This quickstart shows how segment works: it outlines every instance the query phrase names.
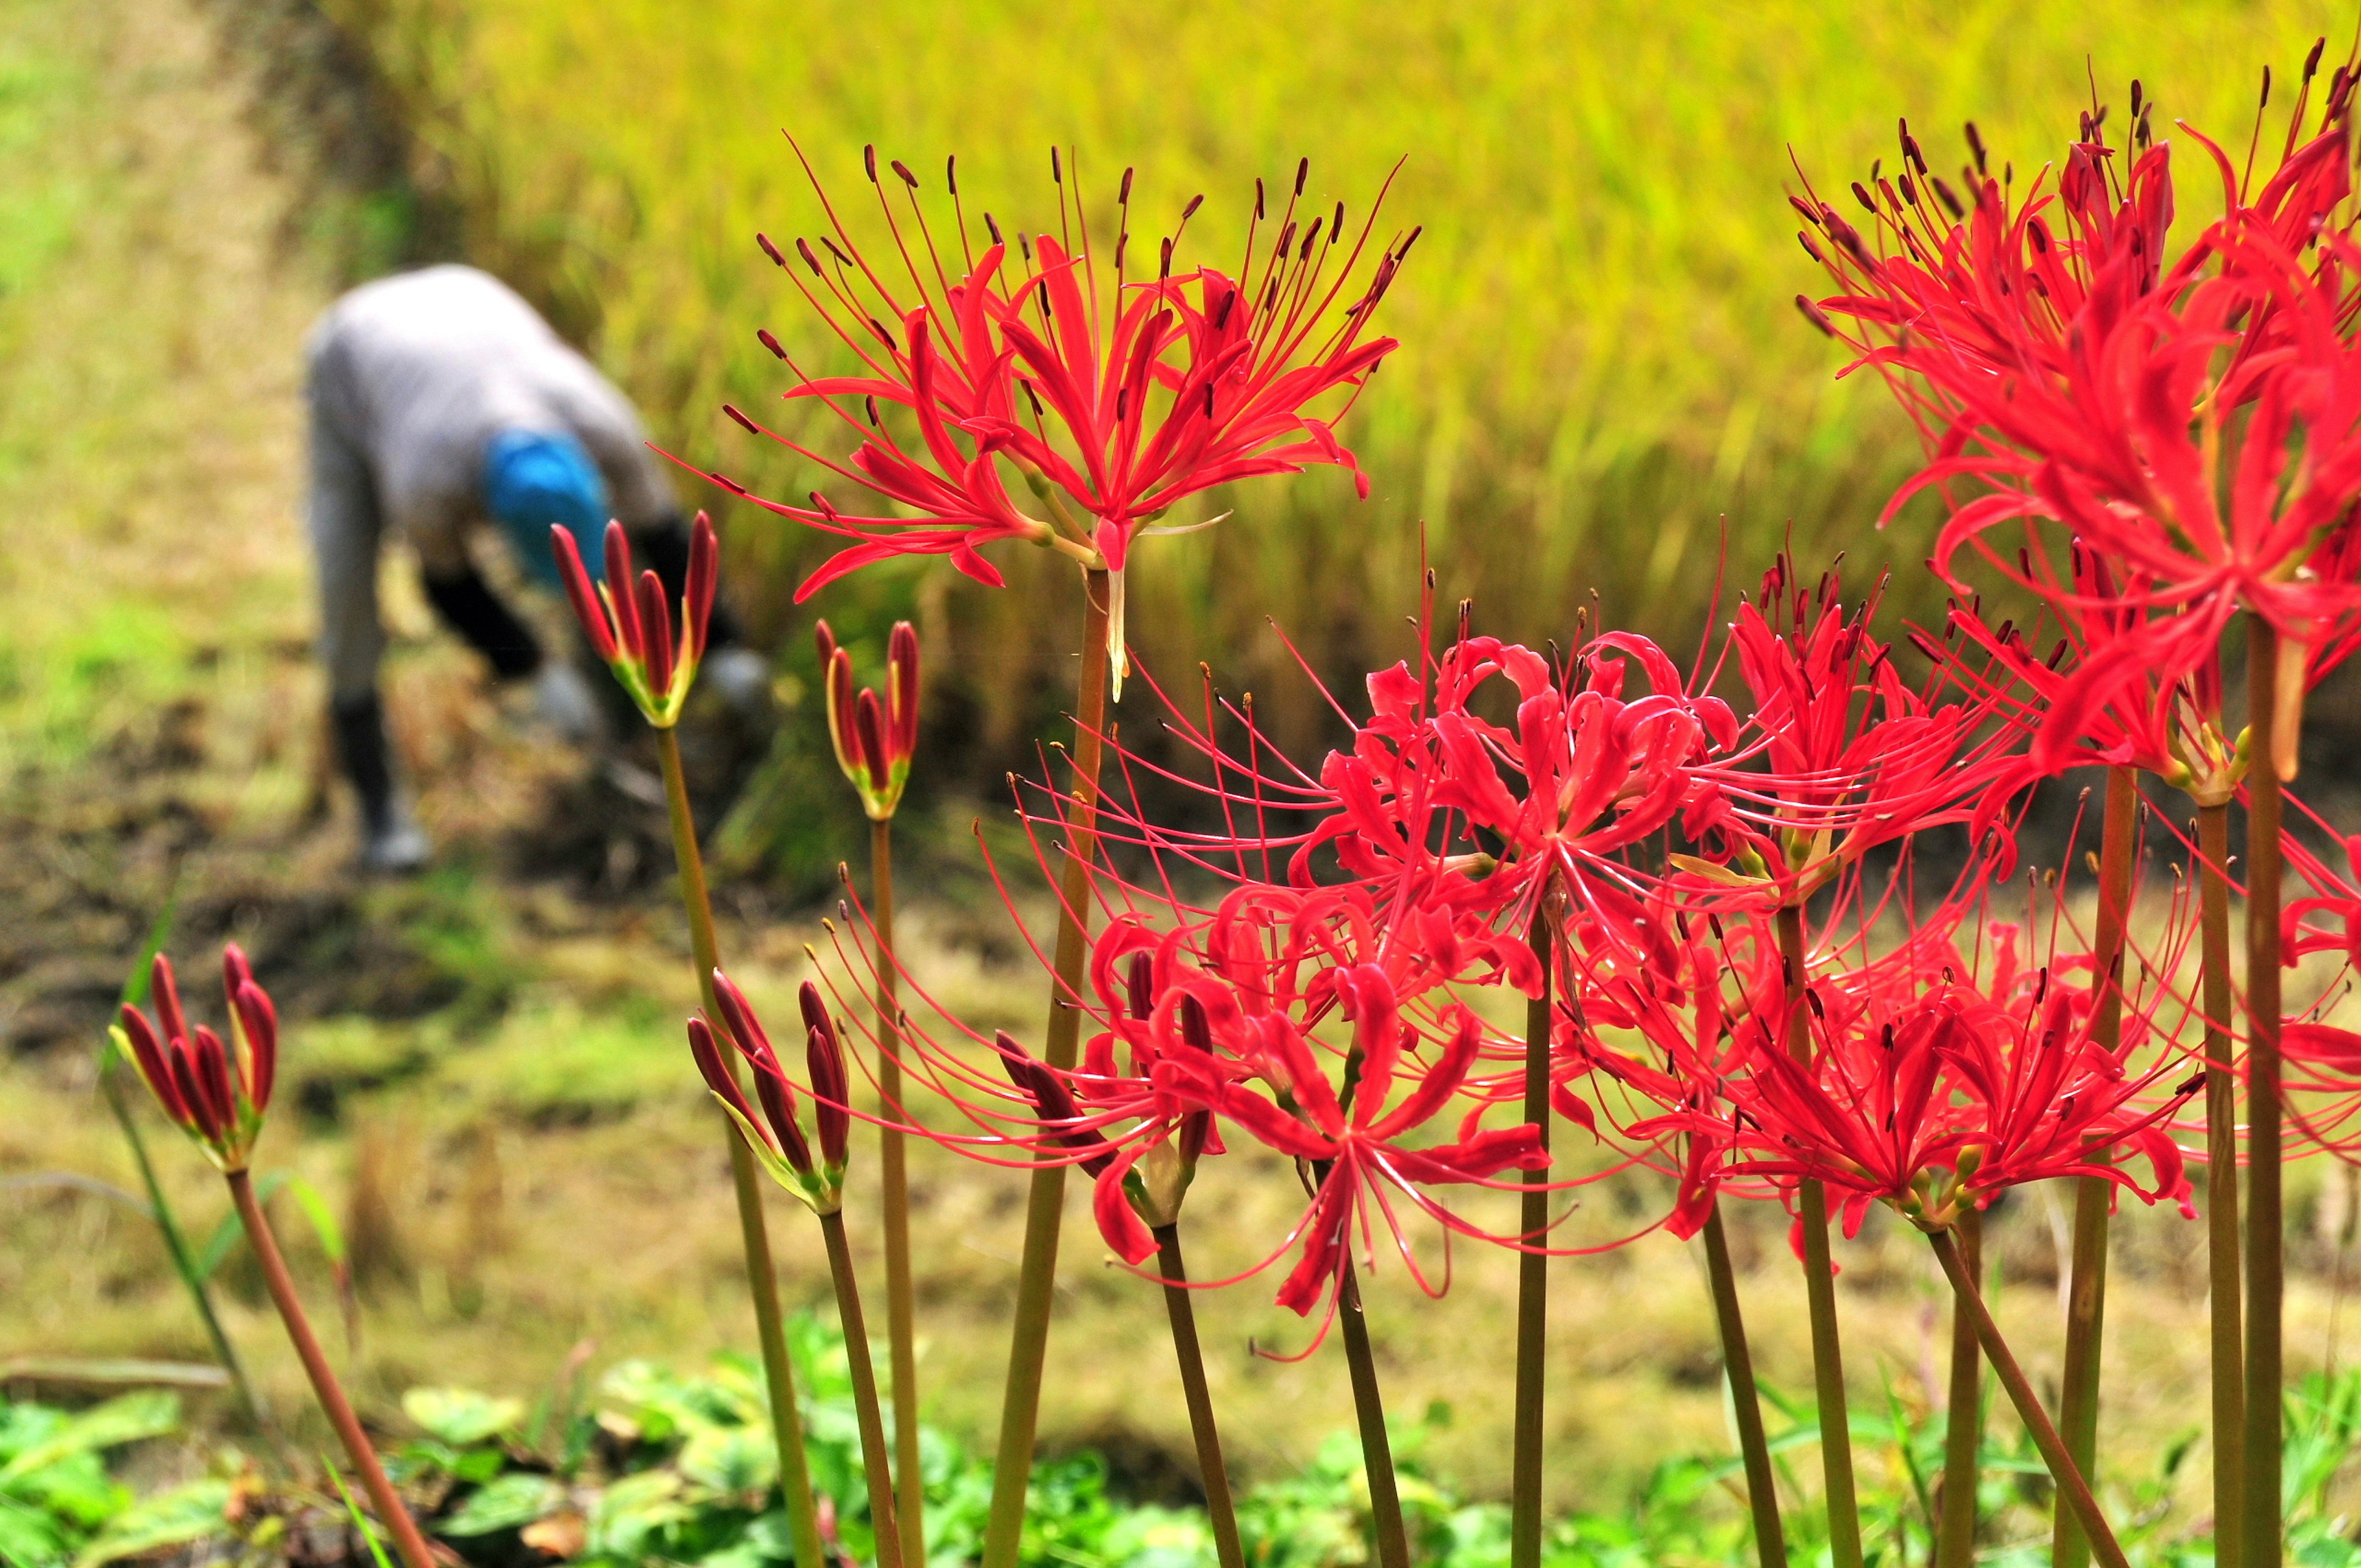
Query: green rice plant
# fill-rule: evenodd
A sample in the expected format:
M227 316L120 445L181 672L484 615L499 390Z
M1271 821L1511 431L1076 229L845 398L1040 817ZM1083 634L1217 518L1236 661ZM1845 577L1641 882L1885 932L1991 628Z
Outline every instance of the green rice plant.
M1278 16L1236 0L1158 12L1032 5L892 8L827 0L797 7L791 26L757 0L717 0L689 19L657 0L330 0L328 11L372 47L420 138L423 174L461 214L467 253L522 285L639 398L658 443L771 495L800 496L820 478L719 418L725 398L793 431L785 372L752 339L766 325L801 356L825 364L825 343L752 237L816 232L819 214L779 130L802 141L865 240L879 236L859 148L905 158L932 198L954 153L969 221L1056 229L1048 148L1066 145L1100 223L1126 165L1139 170L1133 208L1142 247L1202 191L1182 260L1235 255L1255 177L1284 180L1310 154L1314 195L1360 212L1400 159L1385 227L1425 232L1380 321L1405 343L1344 426L1376 484L1366 504L1334 473L1253 489L1220 528L1159 546L1130 620L1151 668L1217 648L1224 686L1254 685L1281 741L1301 740L1323 720L1266 614L1326 674L1399 649L1423 538L1451 596L1474 595L1486 631L1563 642L1594 592L1621 625L1693 637L1726 519L1736 560L1764 561L1788 529L1807 560L1847 549L1856 567L1921 557L1923 530L1869 530L1915 445L1878 388L1834 381L1839 357L1791 305L1820 278L1795 244L1784 194L1803 170L1832 195L1891 147L1896 116L1909 115L1939 168L1961 161L1964 117L2024 176L2059 151L2091 95L2119 102L2135 75L2171 115L2229 127L2250 117L2256 76L2350 19L2325 4L2142 5L2027 0L1972 8L1814 6L1801 0L1671 10L1630 0L1369 7L1321 0ZM988 781L1060 703L1068 630L1028 611L1027 580L1050 564L1015 560L1007 595L895 568L829 590L825 609L853 635L916 608L956 691L956 721ZM760 620L783 630L788 592L824 543L741 508L730 521L733 554L765 568ZM1908 575L1921 612L1933 589Z

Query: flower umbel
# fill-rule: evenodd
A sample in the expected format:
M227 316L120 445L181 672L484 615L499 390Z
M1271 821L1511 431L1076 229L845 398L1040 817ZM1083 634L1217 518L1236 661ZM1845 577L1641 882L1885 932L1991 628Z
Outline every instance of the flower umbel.
M225 1173L245 1169L276 1080L277 1022L274 1004L254 978L250 962L234 942L223 953L224 988L231 1022L231 1039L225 1043L210 1026L188 1025L170 960L159 953L151 966L151 985L159 1023L153 1025L140 1010L126 1003L110 1032L118 1048L132 1061L163 1109Z
M860 795L867 817L876 822L893 818L906 784L917 743L919 653L916 630L908 621L896 621L889 639L886 680L882 699L874 688L854 689L850 652L838 644L827 621L821 619L814 629L822 668L829 734L839 766Z
M707 644L718 582L718 541L708 515L700 510L696 518L677 630L659 576L651 569L634 577L628 540L620 523L609 521L604 545L606 581L593 585L570 532L553 527L553 543L569 600L593 647L609 666L651 725L666 729L677 724Z
M741 990L717 969L712 977L721 1014L721 1032L753 1068L760 1116L748 1104L721 1052L712 1022L699 1014L687 1020L691 1053L711 1092L730 1113L752 1153L778 1182L821 1216L840 1210L850 1134L849 1083L836 1026L817 987L807 981L798 995L807 1034L807 1065L814 1107L815 1136L807 1139L798 1119L793 1089L763 1026Z

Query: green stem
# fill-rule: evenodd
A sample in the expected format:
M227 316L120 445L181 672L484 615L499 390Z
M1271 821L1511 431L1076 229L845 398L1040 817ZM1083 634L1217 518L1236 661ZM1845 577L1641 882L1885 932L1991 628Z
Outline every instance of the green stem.
M894 928L895 911L891 819L871 824L872 917L878 951L876 994L879 1089L885 1113L879 1129L884 1263L886 1273L889 1348L898 1524L906 1562L924 1564L924 1479L919 1443L918 1394L915 1350L915 1298L911 1255L906 1135L899 1124L906 1121L900 1063Z
M895 1497L879 1397L854 1268L840 1211L819 1214L851 1378L878 1568L900 1568L905 1559L896 1518Z
M1245 1558L1202 1354L1177 1223L1155 1227L1165 1299L1220 1568L1244 1568Z
M2066 1497L2079 1517L2086 1539L2103 1568L2129 1568L2125 1555L2080 1470L2073 1464L2054 1425L2000 1333L1950 1234L1937 1232L1928 1237L1953 1288L1957 1301L1971 1312L1982 1349L2048 1468L2060 1494Z
M225 1174L235 1207L274 1303L322 1408L337 1434L379 1516L407 1568L434 1568L432 1556L415 1521L393 1488L308 1322L290 1273L254 1191L249 1173L241 1168Z
M1977 1325L1973 1312L1964 1301L1955 1300L1953 1308L1944 1463L1939 1493L1939 1518L1932 1568L1972 1568L1977 1519L1978 1461L1982 1430L1982 1381ZM1982 1215L1973 1208L1964 1208L1957 1223L1963 1268L1970 1280L1980 1280Z
M1409 1568L1410 1562L1405 1528L1374 1359L1356 1273L1350 1261L1345 1261L1338 1283L1338 1310L1368 1486L1380 1568Z
M1833 1568L1862 1568L1863 1560L1824 1185L1809 1179L1798 1183L1798 1201L1822 1455ZM1798 1063L1810 1068L1812 1053L1807 1023L1807 974L1801 907L1788 904L1777 911L1777 930L1789 991L1786 1027L1788 1050Z
M2245 1413L2235 1088L2230 1024L2233 1008L2227 878L2229 831L2227 805L2208 805L2198 809L2201 910L2201 958L2206 1069L2207 1142L2207 1214L2209 1263L2215 1568L2240 1568L2243 1563Z
M1773 1468L1732 1263L1717 1195L1703 1227L1709 1283L1730 1387L1747 1486L1760 1568L1786 1568L1786 1553Z
M1543 1168L1524 1172L1520 1235L1527 1250L1519 1255L1510 1568L1538 1568L1541 1557L1547 1323L1547 1256L1538 1250L1546 1244L1550 1209L1549 1170ZM1540 991L1528 1003L1523 1112L1526 1122L1538 1129L1541 1146L1546 1154L1550 1135L1549 1073L1553 1010L1553 958L1546 910L1537 905L1529 939L1541 970Z
M1030 1473L1053 1296L1067 1165L1055 1150L1045 1149L1030 1179L1017 1296L982 1568L1016 1568ZM1081 649L1072 791L1044 1060L1054 1069L1071 1069L1078 1055L1082 984L1092 897L1091 863L1095 854L1095 815L1107 686L1108 576L1103 569L1085 572L1085 623Z
M108 1045L98 1073L101 1091L130 1149L156 1224L172 1265L191 1296L219 1363L229 1378L241 1409L258 1433L267 1431L259 1403L216 1312L206 1280L200 1272L157 1176L122 1088L112 1044Z
M2103 1177L2076 1178L2071 1268L2059 1425L2069 1453L2083 1475L2095 1475L2109 1229L2114 1185ZM2112 1052L2120 1041L2125 925L2131 899L2135 839L2139 800L2135 769L2119 765L2109 767L2103 811L2099 896L2093 958L2093 1042ZM2053 1568L2086 1568L2090 1552L2062 1493L2054 1508Z
M744 1262L753 1305L791 1536L799 1564L826 1563L804 1443L792 1366L789 1359L757 1172L751 1151L723 1113L723 1134L730 1154ZM699 992L709 1017L721 1017L712 980L719 959L710 901L675 731L668 727L655 729Z
M2244 1476L2241 1568L2279 1568L2283 1550L2281 1513L2283 1326L2280 1056L2281 995L2280 909L2282 859L2280 844L2281 782L2275 768L2279 636L2267 620L2250 615L2248 648L2249 748L2247 849L2248 1124Z

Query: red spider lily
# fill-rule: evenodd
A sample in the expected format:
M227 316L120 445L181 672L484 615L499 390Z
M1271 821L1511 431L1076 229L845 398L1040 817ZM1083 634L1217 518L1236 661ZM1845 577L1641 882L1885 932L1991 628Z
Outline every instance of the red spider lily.
M234 942L223 949L224 991L232 1024L227 1045L207 1025L188 1026L170 962L159 953L149 971L158 1022L152 1025L142 1012L126 1003L111 1033L119 1050L130 1059L167 1115L194 1140L215 1166L225 1173L246 1169L276 1081L277 1026L275 1006L258 982L243 950Z
M1702 770L1717 786L1720 815L1709 823L1736 847L1729 864L1683 855L1675 859L1699 891L1731 890L1741 899L1798 905L1873 850L1940 824L1969 821L2005 764L2012 731L1989 724L2001 707L1997 695L1971 689L1947 704L1940 673L1917 691L1904 684L1886 643L1870 632L1879 595L1847 611L1833 572L1806 588L1784 555L1765 576L1758 600L1741 604L1728 642L1754 704L1731 759Z
M2288 637L2287 742L2274 764L2290 777L2306 645L2349 641L2361 556L2349 512L2361 486L2361 362L2350 340L2360 256L2334 213L2349 197L2350 71L2338 70L2317 137L2298 148L2292 125L2283 166L2252 199L2224 153L2195 135L2220 170L2227 210L2168 269L2163 262L2174 203L2166 148L2148 149L2119 189L2092 116L2059 185L2064 236L2053 236L2037 196L2012 216L2000 186L1983 179L1972 220L1946 220L1932 201L1874 197L1881 236L1897 236L1907 255L1873 254L1831 209L1806 207L1835 246L1811 247L1853 291L1822 304L1864 327L1854 345L1895 383L1935 447L1935 461L1894 499L1888 514L1922 488L1969 479L1992 490L1959 509L1939 540L1935 565L1945 575L1964 547L2036 593L2058 587L1992 547L1985 534L2004 521L2056 522L2112 565L2114 599L2159 609L2122 652L2175 683L2211 659L2228 620L2243 608L2264 615ZM2128 666L2100 664L2084 680L2103 690Z
M1345 207L1298 220L1309 165L1300 166L1285 209L1269 233L1259 181L1245 253L1235 277L1207 266L1175 274L1174 249L1202 197L1189 202L1151 279L1126 274L1131 173L1123 176L1112 268L1094 255L1079 190L1069 212L1067 170L1053 152L1062 232L1018 238L1020 277L995 221L984 215L992 243L976 255L950 166L945 179L958 221L955 258L939 246L917 199L918 179L894 161L926 258L910 250L870 148L866 164L907 280L892 282L862 254L818 182L829 233L792 244L801 268L766 237L757 238L861 367L852 375L811 377L767 331L758 335L800 379L787 398L820 400L860 440L848 464L727 408L731 417L906 512L844 513L817 492L805 506L747 497L771 510L853 541L805 580L797 599L872 562L909 554L946 554L961 572L994 587L1003 580L979 550L1003 539L1026 539L1112 573L1110 648L1116 682L1124 674L1123 586L1130 543L1177 501L1232 480L1331 463L1351 469L1364 496L1367 483L1326 420L1305 411L1334 392L1351 399L1396 343L1366 331L1417 233L1387 245L1339 311L1371 245L1377 204L1345 247ZM1048 520L1021 511L1005 488L1004 458L1040 501ZM919 440L906 446L878 417L879 405L907 411Z
M2168 1135L2170 1119L2203 1082L2173 1042L2191 1010L2160 981L2126 989L2122 1046L2111 1051L2095 1038L2093 992L2066 977L2091 969L2089 954L2068 953L2037 969L2020 957L2020 927L1986 920L1981 970L1960 955L1956 940L1968 911L1956 905L1891 956L1816 982L1807 992L1814 1049L1806 1066L1761 1030L1740 1030L1720 1060L1702 1049L1686 1058L1711 1071L1712 1103L1695 1097L1632 1131L1660 1136L1678 1133L1715 1146L1719 1166L1689 1179L1765 1183L1784 1197L1801 1180L1820 1180L1838 1195L1848 1234L1856 1233L1871 1203L1884 1201L1924 1230L1948 1229L1963 1206L1983 1207L2002 1189L2061 1175L2100 1176L2150 1201L2170 1198L2191 1213L2180 1152ZM2169 974L2185 955L2193 909L2180 898L2143 974ZM2145 1162L2150 1177L2142 1182L2132 1161Z
M687 1021L691 1054L710 1091L732 1117L752 1152L778 1182L819 1214L834 1213L841 1208L851 1125L850 1084L837 1027L816 985L805 981L798 998L807 1036L807 1067L814 1109L815 1136L807 1140L798 1120L792 1084L757 1015L741 992L718 969L712 975L725 1036L752 1067L762 1113L759 1121L727 1066L711 1023L700 1014Z
M2247 771L2245 734L2228 735L2223 715L2223 685L2219 654L2199 657L2188 672L2160 680L2152 661L2157 619L2131 594L2119 593L2104 560L2077 545L2071 547L2071 583L2044 596L2061 633L2045 656L2011 621L1989 625L1979 604L1953 605L1943 641L1919 637L1916 645L1961 688L1992 697L2006 720L2033 733L2033 742L2017 766L1996 776L1988 799L2001 803L2031 782L2081 765L2124 765L2149 772L2204 805L2225 804ZM2026 554L2027 573L2047 576L2048 562Z
M677 723L708 643L709 624L718 586L718 541L709 517L700 510L695 520L684 597L676 629L659 576L651 569L634 576L627 537L620 523L610 521L605 539L606 582L593 586L570 532L554 526L553 543L568 598L587 636L652 725L666 729Z
M889 637L884 699L871 688L853 689L851 653L837 643L826 620L820 620L815 631L825 686L828 723L839 768L856 789L871 821L891 820L906 784L917 739L919 652L917 633L909 621L896 621Z
M1697 771L1710 755L1737 740L1737 721L1719 698L1691 696L1672 663L1653 641L1613 632L1593 641L1569 669L1556 672L1534 651L1489 638L1463 636L1437 662L1431 691L1401 663L1369 679L1373 712L1350 749L1330 753L1320 777L1335 806L1297 855L1332 844L1342 866L1408 906L1472 907L1520 934L1554 889L1585 916L1636 939L1654 927L1641 916L1650 881L1627 862L1631 850L1681 820L1698 821L1711 790ZM1494 724L1477 711L1498 675L1516 700L1510 724ZM1636 664L1653 689L1627 698L1625 682ZM1531 992L1541 979L1529 961L1517 966L1520 986Z

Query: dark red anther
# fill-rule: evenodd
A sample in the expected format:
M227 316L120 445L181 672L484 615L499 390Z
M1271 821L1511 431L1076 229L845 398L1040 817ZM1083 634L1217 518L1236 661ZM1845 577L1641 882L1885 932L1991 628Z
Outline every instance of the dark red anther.
M1797 230L1796 236L1802 247L1814 261L1825 267L1827 263L1823 253L1806 232Z
M1185 224L1200 208L1204 199L1203 194L1200 193L1195 195L1186 203L1180 215L1180 221Z
M1823 334L1832 338L1838 335L1833 324L1821 309L1806 295L1799 293L1795 298L1795 306L1810 323Z
M891 168L910 190L916 190L919 183L914 173L898 159L891 161Z
M797 252L816 277L824 277L824 272L807 240L798 237L796 242Z
M1062 184L1062 168L1059 150L1054 145L1050 149L1050 160L1052 171L1053 182Z
M1127 204L1130 196L1136 170L1133 167L1127 166L1123 171L1119 184L1118 200L1119 204Z
M772 333L766 329L758 329L756 335L760 343L778 359L785 361L787 357L782 345Z
M1978 128L1973 121L1967 121L1965 125L1965 137L1971 150L1978 175L1984 175L1987 171L1988 164L1987 154Z
M604 562L607 576L608 602L614 620L616 638L621 654L636 659L644 659L644 640L635 599L635 585L628 539L619 521L609 521L604 542Z
M1332 246L1335 244L1341 236L1345 217L1345 205L1341 199L1334 204L1330 222L1329 241Z
M830 252L831 256L840 266L850 268L855 265L853 258L836 244L834 240L824 235L820 236L820 244Z
M1309 161L1307 157L1300 159L1294 182L1294 194L1300 197L1304 190L1308 175Z
M1300 262L1307 260L1312 250L1314 247L1322 228L1323 220L1315 216L1299 248L1297 260Z
M1953 191L1940 177L1929 176L1927 181L1955 222L1964 220L1966 209Z
M711 618L718 591L718 537L708 513L700 509L692 523L690 553L686 583L686 621L683 633L688 660L701 661L707 648Z
M1127 960L1126 977L1126 1002L1129 1013L1135 1020L1147 1021L1153 1014L1154 1001L1152 958L1145 951L1135 951Z
M1170 237L1165 237L1159 243L1159 281L1170 278L1171 271L1174 243Z
M865 144L863 149L864 170L869 181L875 185L878 180L876 154L873 144Z
M897 761L914 757L917 734L919 698L919 642L915 628L908 621L896 621L888 640L888 686L891 707L893 754Z
M268 1108L274 1086L278 1042L278 1024L275 1008L267 993L248 976L231 1000L248 1051L243 1063L247 1098L258 1115Z
M1877 203L1870 192L1861 181L1856 181L1851 183L1850 189L1860 204L1872 214L1878 211Z
M670 613L665 603L663 583L653 570L643 572L640 580L638 611L644 641L642 652L650 691L660 702L671 687L675 660L675 651Z
M1256 193L1252 217L1258 221L1266 217L1265 186L1261 178L1257 177L1255 181Z
M986 212L983 215L983 220L988 232L994 245L1005 245L1004 237L992 214Z
M1806 223L1816 227L1819 226L1821 222L1819 209L1791 193L1788 197L1791 205Z
M758 246L768 258L777 266L784 268L785 264L784 257L776 247L765 234L758 231L756 237Z
M733 404L725 401L722 406L722 410L726 415L748 433L759 434L761 431L755 422Z

